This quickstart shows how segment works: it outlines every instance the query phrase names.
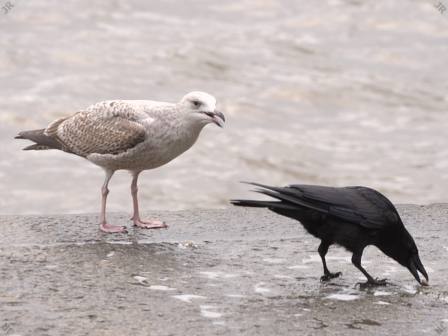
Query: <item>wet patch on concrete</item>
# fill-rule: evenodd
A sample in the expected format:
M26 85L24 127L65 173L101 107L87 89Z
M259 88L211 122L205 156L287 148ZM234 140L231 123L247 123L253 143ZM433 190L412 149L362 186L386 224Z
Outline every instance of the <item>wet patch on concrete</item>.
M342 277L321 284L322 267L317 252L318 241L305 233L298 223L264 211L241 209L168 212L155 214L172 224L168 230L144 231L131 228L128 235L106 235L98 231L96 216L85 215L73 216L30 217L0 216L0 315L3 322L8 324L16 335L103 335L107 334L138 335L154 334L161 335L187 334L202 335L222 335L319 334L324 331L336 335L356 334L360 329L377 334L417 335L437 333L448 325L448 288L445 281L448 271L446 264L448 252L444 247L448 238L445 231L448 205L428 206L399 206L400 213L416 240L423 262L430 272L430 287L422 288L413 279L410 273L372 247L366 250L364 266L375 276L390 279L386 287L364 288L357 283L366 280L350 263L350 255L342 248L332 247L329 252L328 266L332 272L342 271ZM126 223L128 216L117 214L110 217L116 223Z

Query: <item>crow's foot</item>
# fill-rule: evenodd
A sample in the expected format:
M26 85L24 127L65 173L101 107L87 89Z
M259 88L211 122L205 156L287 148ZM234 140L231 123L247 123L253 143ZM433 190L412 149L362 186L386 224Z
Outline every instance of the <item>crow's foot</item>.
M359 284L361 288L373 287L382 286L386 286L387 284L387 279L380 279L376 278L378 279L370 279L366 282L362 283L357 283Z
M333 273L329 272L330 273L325 274L320 278L321 282L325 282L330 280L334 278L336 278L342 275L342 273L340 272Z

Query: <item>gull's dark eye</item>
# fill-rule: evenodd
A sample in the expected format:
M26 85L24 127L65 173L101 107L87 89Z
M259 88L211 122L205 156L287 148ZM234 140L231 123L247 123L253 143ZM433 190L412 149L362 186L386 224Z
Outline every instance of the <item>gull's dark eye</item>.
M193 100L192 102L195 107L199 107L201 104L201 102L197 100Z

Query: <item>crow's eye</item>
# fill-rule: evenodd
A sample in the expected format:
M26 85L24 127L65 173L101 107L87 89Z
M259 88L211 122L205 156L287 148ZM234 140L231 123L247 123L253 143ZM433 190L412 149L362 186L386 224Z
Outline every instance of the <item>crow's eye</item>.
M199 101L196 100L192 101L192 102L195 107L199 107L201 104L201 102Z

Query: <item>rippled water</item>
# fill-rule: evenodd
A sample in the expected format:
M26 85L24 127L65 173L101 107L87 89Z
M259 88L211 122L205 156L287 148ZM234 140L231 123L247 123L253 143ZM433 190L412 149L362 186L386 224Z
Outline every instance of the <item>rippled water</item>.
M447 102L448 13L440 14L430 1L329 1L325 2L249 0L235 2L111 1L92 4L87 1L36 1L11 0L15 7L7 14L0 14L0 156L0 213L94 212L98 209L103 172L97 167L77 157L53 151L32 153L20 151L25 142L11 140L18 130L44 127L50 121L104 99L149 99L176 101L189 90L204 90L215 95L228 120L225 130L209 125L192 149L165 167L143 174L140 183L143 209L170 209L226 207L228 198L249 194L239 180L253 180L274 184L297 182L336 185L368 185L379 189L397 202L427 203L448 201L445 191L448 185ZM119 173L112 179L109 210L127 211L131 208L128 173Z

